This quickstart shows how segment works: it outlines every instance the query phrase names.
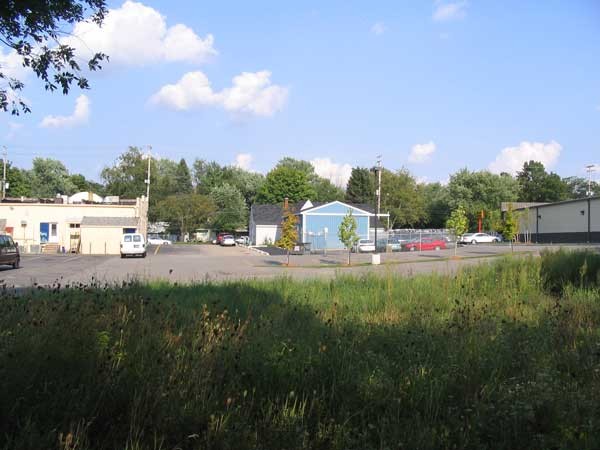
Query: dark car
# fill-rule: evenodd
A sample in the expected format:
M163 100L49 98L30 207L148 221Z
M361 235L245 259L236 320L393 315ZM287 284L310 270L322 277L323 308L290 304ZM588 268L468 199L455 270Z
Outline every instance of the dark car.
M0 235L0 265L10 265L15 269L19 267L20 263L20 254L18 246L13 240L11 236L5 235Z

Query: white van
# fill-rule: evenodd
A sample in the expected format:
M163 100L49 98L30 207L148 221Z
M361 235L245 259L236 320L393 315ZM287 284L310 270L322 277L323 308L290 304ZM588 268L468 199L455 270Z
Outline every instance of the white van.
M145 240L143 235L138 233L123 233L121 240L120 249L121 259L128 255L141 255L142 257L146 257L146 245Z

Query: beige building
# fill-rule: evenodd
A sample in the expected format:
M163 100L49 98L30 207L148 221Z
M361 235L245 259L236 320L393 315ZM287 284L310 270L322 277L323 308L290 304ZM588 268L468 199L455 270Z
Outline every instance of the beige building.
M600 243L600 197L590 197L553 203L513 205L514 211L518 214L520 239L536 243Z
M12 236L24 253L33 252L42 252L53 253L61 251L88 254L119 254L120 236L126 232L139 232L146 235L148 203L145 197L129 200L108 197L101 202L96 202L97 198L90 194L91 201L75 200L65 197L58 197L54 199L6 199L0 203L0 230Z

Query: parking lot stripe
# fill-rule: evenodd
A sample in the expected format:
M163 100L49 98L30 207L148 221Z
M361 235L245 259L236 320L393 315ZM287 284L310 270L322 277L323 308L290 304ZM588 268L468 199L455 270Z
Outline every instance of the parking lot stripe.
M161 247L161 245L158 245L154 253L154 255L157 255Z

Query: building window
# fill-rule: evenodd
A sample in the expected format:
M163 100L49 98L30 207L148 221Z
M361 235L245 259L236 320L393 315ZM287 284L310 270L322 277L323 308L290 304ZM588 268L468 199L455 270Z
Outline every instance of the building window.
M69 226L69 228L73 229L77 229L80 228L80 224L78 223L70 223Z

